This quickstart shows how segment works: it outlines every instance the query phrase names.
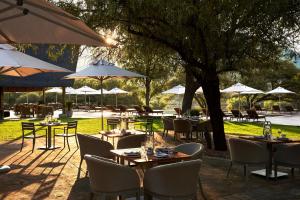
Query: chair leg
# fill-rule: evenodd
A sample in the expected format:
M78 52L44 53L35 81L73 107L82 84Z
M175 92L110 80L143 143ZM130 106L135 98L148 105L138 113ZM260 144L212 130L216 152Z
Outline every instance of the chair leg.
M200 191L203 198L205 200L207 199L204 193L204 192L201 181L200 177L198 177L198 182Z
M230 165L227 172L226 178L228 178L233 164L234 163L230 162Z
M34 136L33 140L32 153L33 153L35 145L35 138Z
M140 191L139 189L136 193L136 200L140 200Z
M20 151L22 151L24 143L24 137L22 137L22 142Z
M64 147L62 148L65 148L65 137L63 137L64 139Z
M77 134L75 134L75 139L77 147L78 148L79 147L78 143Z
M69 152L70 151L69 140L68 142L69 138L70 137L65 137L67 142L68 148Z
M277 180L277 168L278 168L276 163L275 165L274 163L274 172L275 180Z
M82 159L81 157L78 169L77 179L81 178L80 177L81 166L83 161L83 157Z
M168 134L168 130L167 128L165 135L167 138Z
M294 168L291 168L291 173L293 177L294 175Z
M94 193L92 192L90 192L90 196L89 199L92 200L94 199Z

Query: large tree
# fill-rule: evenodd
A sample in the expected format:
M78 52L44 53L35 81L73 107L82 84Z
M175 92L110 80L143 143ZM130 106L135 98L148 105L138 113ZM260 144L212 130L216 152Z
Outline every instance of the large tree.
M185 63L186 71L190 71L196 79L202 86L210 114L214 135L214 141L216 149L225 151L226 147L223 122L220 105L219 79L218 74L227 71L239 69L239 60L247 58L263 59L272 55L280 48L284 48L290 45L290 42L299 31L299 1L291 0L284 1L264 0L183 0L179 1L149 0L104 0L98 1L86 0L80 6L81 11L89 14L88 21L96 28L104 28L116 31L118 35L130 34L151 40L176 52Z

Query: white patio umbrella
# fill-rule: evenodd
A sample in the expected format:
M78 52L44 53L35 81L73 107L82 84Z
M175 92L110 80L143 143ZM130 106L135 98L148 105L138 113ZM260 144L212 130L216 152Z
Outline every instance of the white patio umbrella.
M178 100L179 98L179 96L185 93L185 87L181 85L176 85L178 86L175 86L172 88L161 93L164 94L174 94L178 96ZM180 102L178 102L178 106L180 106Z
M50 89L45 91L47 93L55 93L56 94L55 103L57 103L57 94L60 93L61 94L62 93L62 89L58 87L54 87Z
M294 94L295 92L288 90L282 87L278 87L266 93L267 94L278 94L279 100L279 105L280 103L280 99L282 94Z
M72 94L76 94L76 90L72 87L66 87L66 91L65 89L66 93L67 94L68 94L69 101L70 101L71 95ZM76 101L76 103L77 103L77 102Z
M264 94L264 92L260 90L256 89L252 88L254 89L248 91L242 92L240 93L243 94L251 94L249 95L254 94ZM250 109L252 104L252 103L250 98Z
M91 93L98 91L88 86L83 86L83 87L76 89L77 94L84 94L85 96L85 105L87 103L86 100L86 95L90 95L88 94Z
M51 44L73 44L95 46L100 46L105 44L105 40L87 26L77 18L52 4L48 1L42 0L0 0L0 25L1 29L0 34L0 43L28 43Z
M225 89L221 90L222 93L236 93L238 94L239 102L239 111L241 110L240 107L240 94L243 92L248 92L256 90L253 88L240 83L237 83Z
M126 91L116 87L114 88L109 91L108 90L108 94L115 94L115 98L116 106L117 108L117 98L118 94L126 94L130 93Z
M131 78L136 77L140 77L144 78L145 76L117 67L115 64L108 62L104 60L100 60L92 63L84 69L80 71L70 75L66 76L66 78L71 79L76 79L91 78L96 79L100 81L101 93L101 107L102 131L104 127L103 120L103 81L109 78L118 77L126 77Z
M55 44L74 44L96 46L105 45L104 39L94 32L78 19L47 1L43 0L25 0L27 1L20 0L16 1L6 0L0 0L0 43L19 43L26 44L24 43ZM3 89L0 87L0 112L3 107L2 95L3 97ZM0 166L0 172L9 171L9 166ZM3 114L0 114L0 120L3 120ZM51 138L48 139L51 143Z
M16 50L16 48L10 45L6 44L0 44L0 74L2 75L17 76L23 77L24 76L32 75L37 73L48 72L71 72L71 71L41 60L23 53Z

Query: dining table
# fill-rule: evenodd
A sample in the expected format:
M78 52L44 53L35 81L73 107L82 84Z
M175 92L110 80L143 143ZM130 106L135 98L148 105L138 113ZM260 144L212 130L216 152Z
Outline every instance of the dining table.
M114 129L115 130L105 131L100 131L100 133L103 139L105 138L103 137L106 137L106 141L108 141L110 137L112 140L113 146L115 145L115 141L116 137L118 139L128 136L133 135L145 135L146 133L141 131L135 130L130 130L132 129L126 130L124 128L123 132L122 130Z
M37 124L36 125L36 126L47 127L47 142L45 146L42 146L37 149L44 150L54 150L58 148L60 148L60 146L56 146L52 145L52 128L55 127L63 126L67 125L67 123L55 122L41 122Z
M274 145L282 144L295 143L300 143L300 140L293 140L288 138L284 138L276 137L278 138L273 137L267 138L263 136L239 136L239 138L256 142L265 143L268 151L269 158L268 156L268 161L266 169L257 170L250 172L253 174L269 178L275 178L275 175L274 170L272 170L274 147ZM277 171L277 177L283 177L289 175L286 173Z
M190 155L180 152L173 151L173 148L158 147L151 153L147 152L142 146L141 148L137 148L117 149L111 150L111 151L117 158L120 164L124 164L124 161L127 161L129 163L133 163L139 167L144 171L147 169L160 164L172 163L191 159L191 155Z

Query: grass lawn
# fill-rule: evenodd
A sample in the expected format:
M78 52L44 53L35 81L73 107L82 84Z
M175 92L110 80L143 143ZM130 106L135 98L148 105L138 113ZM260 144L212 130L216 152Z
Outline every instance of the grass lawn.
M230 122L226 121L224 124L225 130L226 133L235 134L262 135L262 123L254 123L246 122L242 123L238 122ZM0 123L0 141L4 140L8 140L20 138L22 133L21 130L21 122L30 120L26 120L10 121L6 120ZM66 119L61 122L65 122L68 120L78 120L78 132L88 134L95 134L99 132L101 125L101 119ZM290 138L300 139L300 127L296 126L278 125L272 125L272 131L274 136L279 136L277 135L279 129L284 133ZM153 127L154 131L162 131L163 127L161 120L155 118ZM33 122L37 123L42 120L34 120ZM103 125L106 131L106 124Z

